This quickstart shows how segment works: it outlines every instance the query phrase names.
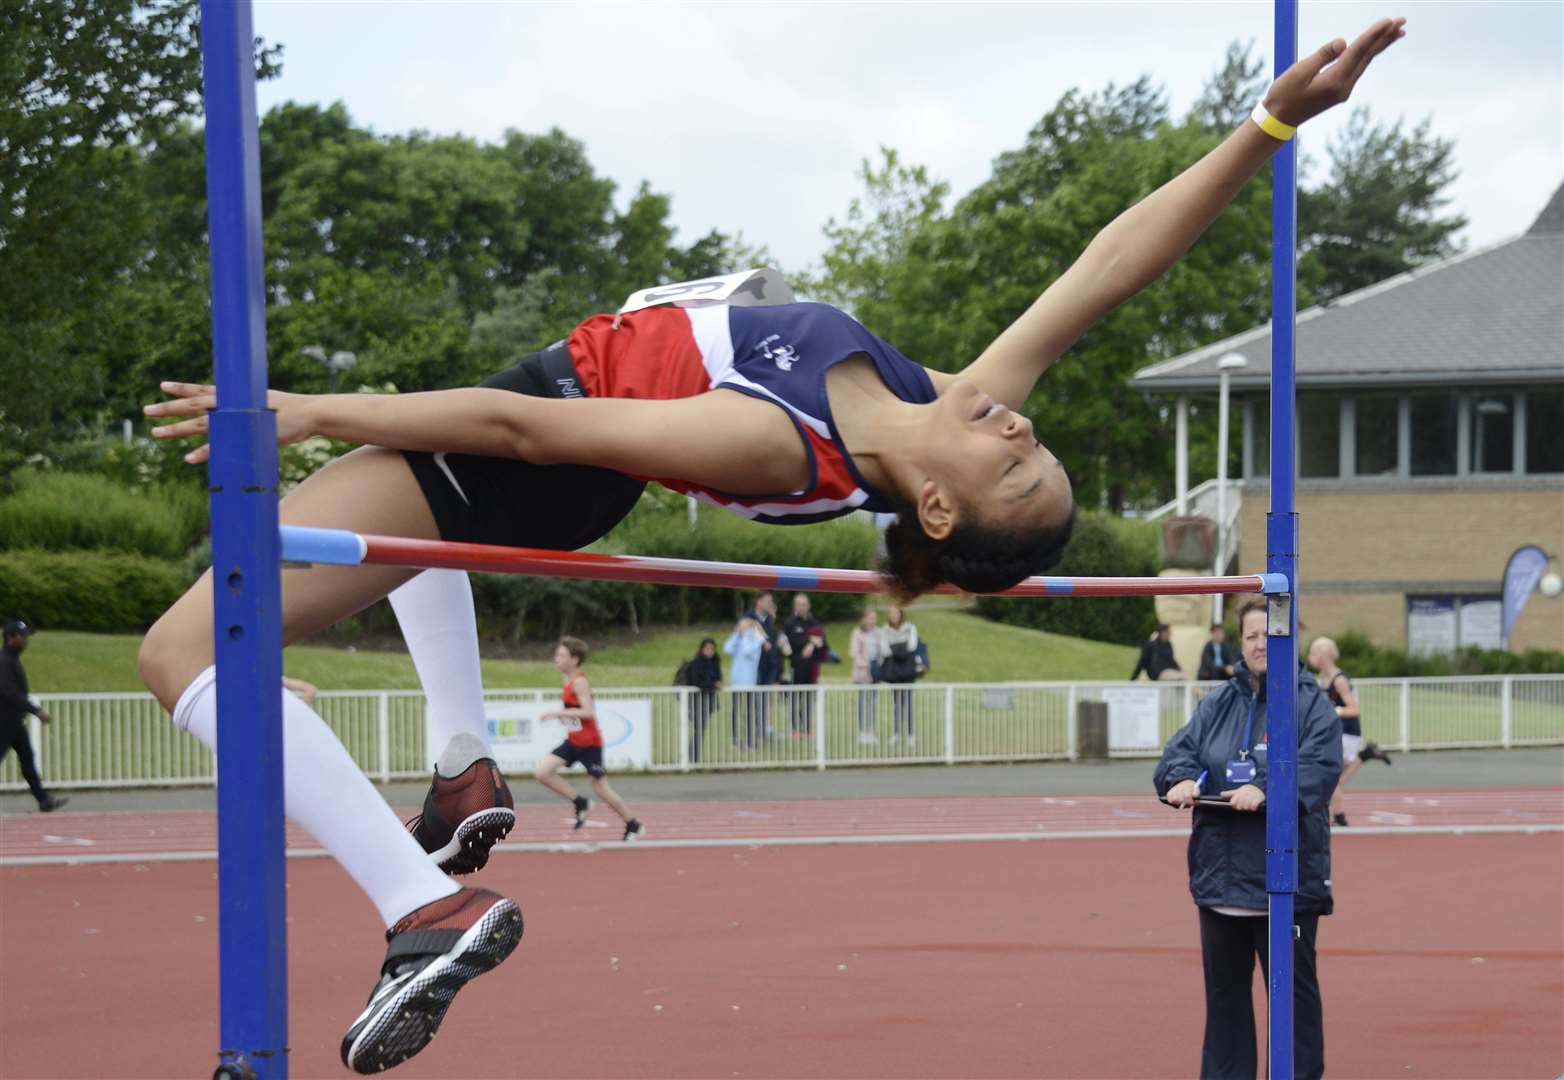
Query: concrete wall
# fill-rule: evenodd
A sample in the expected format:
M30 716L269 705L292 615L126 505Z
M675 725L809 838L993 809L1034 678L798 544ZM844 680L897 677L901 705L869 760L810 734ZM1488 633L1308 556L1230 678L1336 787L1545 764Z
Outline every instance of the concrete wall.
M1309 635L1359 630L1381 645L1405 648L1407 595L1460 594L1498 595L1506 562L1518 547L1534 543L1555 556L1564 553L1564 478L1486 477L1482 479L1373 482L1312 481L1300 483L1297 500L1301 533L1300 572L1304 587L1301 616ZM1511 634L1511 649L1564 649L1564 597L1549 598L1534 594ZM1269 488L1263 481L1245 484L1241 516L1240 573L1265 569L1265 515L1269 507Z

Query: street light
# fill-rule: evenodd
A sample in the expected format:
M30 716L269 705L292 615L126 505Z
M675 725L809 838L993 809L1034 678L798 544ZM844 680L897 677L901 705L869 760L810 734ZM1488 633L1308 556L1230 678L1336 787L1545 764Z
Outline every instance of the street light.
M1219 576L1225 573L1227 520L1227 476L1229 429L1229 381L1231 372L1245 368L1248 362L1242 354L1229 353L1218 360L1219 382L1219 439L1217 471L1218 482L1217 495L1217 536L1214 574ZM1213 596L1213 622L1221 622L1223 602L1220 594Z
M336 393L339 373L350 370L357 362L356 354L349 351L336 351L328 355L324 347L319 345L306 346L301 350L302 354L323 364L329 372L329 388L331 393Z

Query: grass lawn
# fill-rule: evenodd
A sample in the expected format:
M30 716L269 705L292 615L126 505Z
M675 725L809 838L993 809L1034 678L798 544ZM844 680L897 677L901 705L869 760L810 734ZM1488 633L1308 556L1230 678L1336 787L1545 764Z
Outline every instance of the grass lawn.
M931 681L1121 680L1134 666L1136 649L994 623L944 605L913 609L912 616L931 652ZM140 637L44 630L34 638L24 660L34 694L142 690L135 663ZM591 658L588 670L597 684L606 687L658 687L670 685L677 666L692 654L704 635L725 641L730 625L651 630L634 640L621 634L607 639ZM419 685L406 653L321 645L297 645L285 652L286 672L327 689L411 689ZM546 660L494 659L483 661L485 684L491 688L555 687L559 675ZM828 623L828 637L834 649L845 657L852 624ZM824 682L849 682L849 665L845 662L823 668Z

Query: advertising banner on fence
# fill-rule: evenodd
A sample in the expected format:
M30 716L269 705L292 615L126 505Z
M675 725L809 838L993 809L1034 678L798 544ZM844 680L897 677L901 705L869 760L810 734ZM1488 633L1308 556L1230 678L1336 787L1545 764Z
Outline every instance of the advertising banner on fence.
M548 754L566 738L567 728L557 719L541 720L542 714L560 708L559 702L487 701L485 707L490 737L498 767L512 776L531 771ZM611 770L636 770L649 768L652 762L652 703L650 699L606 700L596 697L597 720L604 739L604 765Z
M1109 710L1109 751L1152 750L1160 749L1160 690L1156 687L1126 686L1103 688L1102 697Z

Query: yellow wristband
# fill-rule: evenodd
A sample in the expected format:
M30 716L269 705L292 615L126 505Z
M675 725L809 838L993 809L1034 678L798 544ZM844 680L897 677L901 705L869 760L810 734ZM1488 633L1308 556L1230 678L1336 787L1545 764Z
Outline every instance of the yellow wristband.
M1256 105L1251 115L1251 119L1268 135L1280 141L1288 141L1295 135L1297 128L1281 121L1272 116L1265 108L1263 102Z

